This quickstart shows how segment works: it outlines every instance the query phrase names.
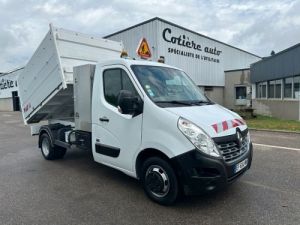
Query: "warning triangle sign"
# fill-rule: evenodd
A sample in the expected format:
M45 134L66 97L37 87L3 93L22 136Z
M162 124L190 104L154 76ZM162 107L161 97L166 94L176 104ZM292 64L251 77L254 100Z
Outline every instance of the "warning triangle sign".
M136 51L138 55L142 58L146 59L151 58L151 52L148 44L146 39L144 38L142 38L138 46L137 51Z

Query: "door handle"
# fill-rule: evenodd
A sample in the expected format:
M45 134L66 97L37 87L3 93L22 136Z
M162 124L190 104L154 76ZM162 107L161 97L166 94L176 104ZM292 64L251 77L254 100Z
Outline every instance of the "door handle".
M104 116L104 117L99 118L100 121L103 122L109 122L109 119L108 118Z

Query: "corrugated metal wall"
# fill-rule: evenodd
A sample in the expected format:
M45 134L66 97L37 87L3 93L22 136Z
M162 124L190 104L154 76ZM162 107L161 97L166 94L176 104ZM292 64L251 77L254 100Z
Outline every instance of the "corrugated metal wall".
M157 59L158 55L157 54L157 45L158 47L157 38L157 25L156 21L152 21L148 23L141 26L138 26L124 32L108 37L107 39L118 41L122 41L124 45L125 50L127 51L130 57L133 57L138 58L140 57L136 54L136 50L140 41L142 38L146 38L148 44L151 49L152 57L153 59Z
M251 64L261 59L259 57L235 48L181 28L165 21L159 19L155 19L143 24L108 37L108 39L120 41L123 41L124 45L130 56L134 57L138 57L136 54L136 49L141 38L145 37L152 50L152 60L156 60L160 56L164 56L167 64L183 69L196 83L197 85L206 86L224 86L225 82L224 76L224 71L236 69L249 68ZM205 52L205 47L207 47L217 51L221 51L220 55ZM169 42L173 36L172 42L175 42L174 38L181 38L181 44L183 39L185 40L185 46L181 45L178 45L178 40L174 43ZM201 50L198 50L193 47L201 44ZM163 37L163 32L166 28L170 29L165 32L165 40ZM192 48L192 42L194 43Z
M220 50L220 46L208 39L206 39L197 35L183 30L179 28L165 23L161 21L157 21L158 23L158 29L157 33L158 37L158 48L159 54L165 56L166 62L168 64L178 67L182 69L199 85L224 86L224 70L223 61L220 56L209 55L204 53L203 46L213 46ZM177 39L180 35L182 39L185 34L185 40L196 43L194 45L201 45L201 51L176 44L171 43L164 40L162 34L165 29L170 29L171 33L166 33L165 35L168 41L173 37L177 37ZM177 55L171 52L169 52L173 50L177 50L181 51L185 54L189 54L190 56ZM215 62L204 61L204 56L205 56L219 60L219 63Z
M251 81L253 83L262 81L271 80L298 75L300 74L300 65L299 61L300 57L300 43L299 45L294 46L279 53L269 58L264 59L259 62L252 65L251 68Z

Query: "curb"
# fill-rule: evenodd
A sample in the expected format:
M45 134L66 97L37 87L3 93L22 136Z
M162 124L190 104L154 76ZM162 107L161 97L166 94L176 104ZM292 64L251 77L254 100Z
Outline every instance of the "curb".
M300 132L298 131L294 131L278 130L264 129L252 128L248 128L249 130L256 131L264 131L269 132L280 133L295 134L300 134Z

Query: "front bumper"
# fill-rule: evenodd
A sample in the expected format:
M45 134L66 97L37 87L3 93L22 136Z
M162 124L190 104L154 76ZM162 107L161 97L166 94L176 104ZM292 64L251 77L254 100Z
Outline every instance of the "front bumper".
M200 152L196 149L172 158L172 162L175 168L177 168L177 173L180 182L183 187L185 194L189 195L200 194L211 191L224 188L229 184L233 182L251 167L252 159L253 147L251 142L249 149L243 156L231 163L228 163L223 160L223 158L215 158L204 154ZM248 158L248 163L246 167L240 171L234 174L234 166L238 163Z

